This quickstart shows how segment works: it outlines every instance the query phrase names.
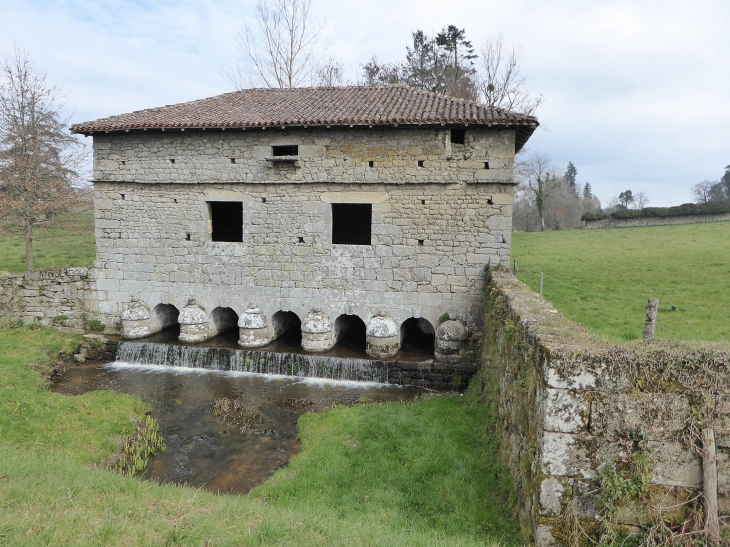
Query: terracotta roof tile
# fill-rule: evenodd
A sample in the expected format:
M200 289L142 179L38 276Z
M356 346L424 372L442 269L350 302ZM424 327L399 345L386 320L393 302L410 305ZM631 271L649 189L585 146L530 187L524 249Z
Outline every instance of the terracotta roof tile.
M249 89L184 103L132 112L73 125L70 130L75 133L140 129L185 128L230 128L272 126L422 124L458 123L506 125L517 126L517 151L521 148L539 123L535 117L489 107L473 102L436 94L401 85L381 87L334 87L275 89Z

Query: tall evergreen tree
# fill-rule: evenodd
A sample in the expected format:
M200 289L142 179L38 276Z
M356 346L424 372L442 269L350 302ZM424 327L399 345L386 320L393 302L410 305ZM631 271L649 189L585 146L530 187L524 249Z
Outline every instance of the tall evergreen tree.
M725 197L730 200L730 165L725 167L725 173L721 179L721 182L724 186Z
M576 189L577 170L573 163L569 161L564 177L566 181L571 188Z
M592 193L592 189L589 183L586 183L583 189L583 197L586 198L591 198L593 197Z

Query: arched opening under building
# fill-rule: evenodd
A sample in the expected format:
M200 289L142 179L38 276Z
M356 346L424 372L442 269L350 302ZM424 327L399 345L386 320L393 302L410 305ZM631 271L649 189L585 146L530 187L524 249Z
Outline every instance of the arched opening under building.
M232 329L236 329L238 325L239 316L234 310L228 307L216 307L211 313L211 317L214 327L219 335Z
M297 314L293 312L280 310L273 315L271 319L271 325L274 332L275 340L266 348L274 351L294 351L298 352L301 345L301 321Z
M435 330L432 324L427 320L423 318L410 318L402 323L400 330L401 349L400 354L401 358L405 358L404 353L418 354L433 358L435 337Z
M337 356L362 358L365 354L366 342L366 326L363 320L355 315L342 314L335 320L334 327L335 336L338 341L332 350Z
M152 315L153 320L156 325L159 326L159 330L164 330L178 325L178 317L180 313L178 309L173 304L159 304L154 307Z
M177 307L171 304L164 304L160 303L151 310L150 317L150 329L153 333L147 340L159 342L173 342L177 340L180 328L178 320L180 312Z

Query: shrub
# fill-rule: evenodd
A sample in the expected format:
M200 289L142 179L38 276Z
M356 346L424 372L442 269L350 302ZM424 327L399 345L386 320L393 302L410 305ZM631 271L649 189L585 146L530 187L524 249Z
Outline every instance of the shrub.
M582 221L601 220L608 218L608 215L603 213L591 212L587 212L582 215L581 219Z

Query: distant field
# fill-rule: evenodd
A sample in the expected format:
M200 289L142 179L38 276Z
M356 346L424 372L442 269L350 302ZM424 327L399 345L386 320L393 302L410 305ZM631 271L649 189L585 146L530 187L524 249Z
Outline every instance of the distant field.
M72 266L92 266L95 255L94 226L93 209L68 213L53 227L41 228L34 232L34 269L41 269ZM19 230L0 229L0 271L7 271L13 273L23 272L25 268L25 237Z
M730 222L596 230L575 230L534 233L514 233L512 237L512 256L518 260L520 279L538 292L540 272L544 272L544 297L569 319L582 324L606 339L617 342L640 339L645 316L644 308L648 298L658 298L660 307L657 324L657 338L730 342Z

